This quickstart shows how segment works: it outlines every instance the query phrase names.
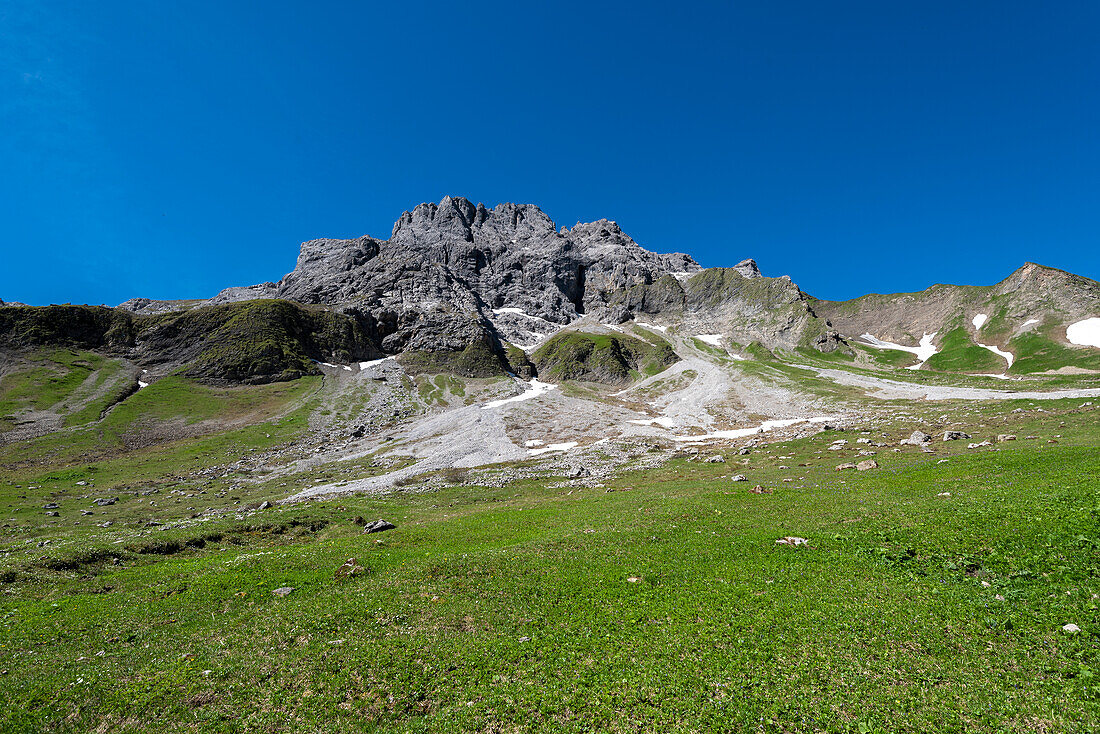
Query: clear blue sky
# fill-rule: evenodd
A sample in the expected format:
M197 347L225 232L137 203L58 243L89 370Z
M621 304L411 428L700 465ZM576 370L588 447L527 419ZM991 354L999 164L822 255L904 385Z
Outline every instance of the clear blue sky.
M706 266L729 265L751 255L768 275L790 274L806 291L825 299L922 288L934 282L990 284L1029 259L1100 279L1100 3L1090 1L621 3L209 2L71 2L6 0L0 14L0 298L40 304L55 302L117 303L129 297L209 297L224 286L276 280L293 267L299 242L316 237L386 236L402 211L452 193L491 205L503 201L538 203L560 226L607 216L651 250L690 252Z

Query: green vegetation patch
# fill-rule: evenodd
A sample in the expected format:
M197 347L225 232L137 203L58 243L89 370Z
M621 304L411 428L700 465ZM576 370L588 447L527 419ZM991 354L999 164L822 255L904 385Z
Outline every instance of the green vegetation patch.
M578 380L610 384L624 384L639 376L647 376L659 373L679 359L667 342L654 343L628 336L570 332L554 336L534 353L533 358L539 369L539 374L554 381Z
M926 365L927 369L949 372L1002 372L1007 364L1004 359L988 350L973 343L964 327L956 327L945 334L940 345L940 351L927 360Z
M1038 332L1029 332L1016 337L1009 342L1008 350L1014 353L1016 357L1009 373L1016 374L1043 372L1069 366L1095 370L1100 370L1100 350L1085 348L1074 348L1058 343Z

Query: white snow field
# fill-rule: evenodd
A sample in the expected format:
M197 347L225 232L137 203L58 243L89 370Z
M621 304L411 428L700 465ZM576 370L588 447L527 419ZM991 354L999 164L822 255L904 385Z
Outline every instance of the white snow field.
M916 347L905 346L882 340L868 333L863 334L860 338L864 339L868 346L885 349L894 349L909 352L917 356L920 361L917 365L906 368L913 370L918 369L938 351L932 342L938 332L930 334L924 334Z
M722 334L701 334L694 337L706 343L716 347L721 347Z
M976 329L980 329L988 320L988 315L984 314L978 314L972 318L972 323Z
M524 401L535 398L551 390L556 389L556 386L551 384L542 382L536 378L527 383L520 383L528 385L531 388L517 395L507 398L491 401L481 405L482 409L489 409L499 407L507 404Z
M768 420L757 426L748 428L719 431L703 435L689 436L675 436L673 440L684 443L697 443L717 440L742 438L771 430L777 428L783 428L802 423L809 423L813 424L827 422L837 418L826 416L820 417L788 419Z
M1100 347L1100 318L1090 318L1075 323L1066 328L1066 338L1070 343L1081 346L1087 346Z

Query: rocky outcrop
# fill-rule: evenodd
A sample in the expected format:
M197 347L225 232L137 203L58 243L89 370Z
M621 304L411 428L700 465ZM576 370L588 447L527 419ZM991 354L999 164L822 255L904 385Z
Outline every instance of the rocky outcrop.
M212 301L216 303L272 297L352 308L396 321L399 326L383 346L386 351L454 351L455 339L480 339L488 329L511 341L523 342L524 333L517 323L513 329L494 312L503 308L556 325L564 325L587 313L607 314L610 301L624 288L652 284L667 273L695 273L702 268L686 254L657 254L640 247L613 222L604 220L559 229L536 205L501 204L491 209L463 198L446 197L438 204L422 204L398 218L387 241L368 237L346 240L322 239L303 243L295 269L277 283L223 290Z

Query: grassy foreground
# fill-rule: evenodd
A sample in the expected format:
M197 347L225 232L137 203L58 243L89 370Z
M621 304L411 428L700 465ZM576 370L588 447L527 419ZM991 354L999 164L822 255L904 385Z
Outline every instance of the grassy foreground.
M604 488L556 487L537 480L501 488L466 487L372 499L357 497L149 528L134 524L98 536L94 525L40 548L17 527L6 525L0 621L0 730L38 732L650 731L887 732L912 731L1095 731L1100 725L1098 635L1100 627L1100 431L1095 412L1067 400L1009 423L992 417L987 432L1019 431L1020 440L979 451L937 442L935 454L879 449L877 470L836 472L835 465L854 459L857 434L832 432L755 451L744 466L732 451L723 465L676 460L660 469L625 474ZM364 536L354 517L386 517L397 530ZM41 497L8 484L8 511ZM364 571L338 581L334 571L353 556ZM775 540L788 534L810 539L808 547L777 546ZM879 441L905 435L900 425L867 435ZM825 449L841 437L852 442L842 452ZM95 509L99 520L127 503ZM1060 630L1068 622L1084 630L1071 636ZM757 482L775 493L751 494Z

